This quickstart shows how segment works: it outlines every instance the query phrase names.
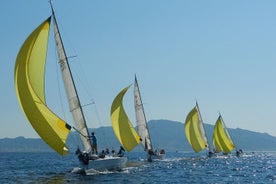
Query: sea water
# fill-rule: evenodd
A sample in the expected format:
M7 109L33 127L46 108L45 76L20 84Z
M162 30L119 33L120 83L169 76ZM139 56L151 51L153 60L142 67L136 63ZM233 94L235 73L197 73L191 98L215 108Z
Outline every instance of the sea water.
M127 167L121 171L112 172L108 171L104 172L91 171L85 175L79 174L76 172L79 162L74 154L65 157L61 157L55 153L0 153L0 183L84 183L133 183L137 184L142 183L201 183L262 183L276 183L276 152L245 152L241 157L231 156L220 156L208 158L203 154L199 154L183 152L171 152L166 154L166 159L161 161L155 161L150 163L146 162L144 153L127 153L128 159Z

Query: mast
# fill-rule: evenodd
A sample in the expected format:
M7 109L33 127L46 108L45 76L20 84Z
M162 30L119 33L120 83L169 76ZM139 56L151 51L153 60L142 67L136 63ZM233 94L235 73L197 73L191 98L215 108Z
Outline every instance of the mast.
M204 127L203 122L199 108L197 101L196 103L196 107L198 111L200 124L199 126L201 130L201 131L204 135L204 138L207 145L208 151L210 151L210 148L206 133L206 131Z
M145 149L146 150L150 150L152 149L152 145L148 127L146 118L142 101L139 87L136 76L135 74L134 92L134 101L136 117L136 121L138 128L139 135L140 135L142 139L142 143Z
M70 68L68 60L64 47L60 33L58 27L53 7L51 2L50 0L51 10L52 8L52 13L54 28L54 33L56 44L59 60L60 67L67 97L71 113L78 131L79 131L80 136L84 149L87 153L91 151L91 143L89 139L89 134L84 115L77 92L74 82L72 74Z

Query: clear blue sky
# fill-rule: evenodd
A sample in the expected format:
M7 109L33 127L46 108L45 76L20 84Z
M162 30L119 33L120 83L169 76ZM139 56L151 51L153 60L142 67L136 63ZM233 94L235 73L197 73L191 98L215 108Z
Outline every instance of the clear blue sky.
M80 1L72 0L54 0L53 2L68 56L78 56L70 60L75 78L84 82L78 86L83 104L89 103L92 98L97 104L85 107L89 127L110 126L110 107L113 99L121 89L132 83L136 74L139 82L148 120L155 119L166 119L184 122L187 114L194 106L197 99L199 104L203 120L209 124L214 124L220 111L228 128L241 128L259 132L266 132L276 137L275 115L276 108L276 1L272 0L263 1L255 0L212 1L198 0L141 0L137 1L121 0L84 0ZM1 119L0 138L21 136L30 137L38 137L36 133L26 119L18 104L14 86L13 77L15 60L22 43L35 28L51 14L48 0L3 0L0 7L1 37L0 43L1 59L0 73L1 77L1 108L0 115ZM60 105L58 89L56 82L61 77L57 74L55 49L51 31L48 54L47 77L46 89L49 106L72 124L72 120L67 111L67 104ZM131 120L135 123L132 94L132 87L124 100L126 110Z

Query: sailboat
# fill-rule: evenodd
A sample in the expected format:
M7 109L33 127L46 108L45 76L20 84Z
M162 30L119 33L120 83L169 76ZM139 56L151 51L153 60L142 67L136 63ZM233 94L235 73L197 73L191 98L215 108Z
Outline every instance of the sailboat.
M213 145L217 153L218 152L222 152L225 154L229 154L234 148L235 150L235 146L227 129L224 122L222 117L221 114L220 114L218 118L214 127L213 138Z
M135 148L141 141L140 137L133 126L126 113L123 106L123 98L125 94L130 87L130 85L120 91L113 101L110 114L111 114L111 120L113 129L116 136L123 147L123 148L129 152Z
M92 148L89 134L85 118L69 65L68 58L66 55L55 15L51 1L50 2L52 11L52 15L48 18L33 31L25 41L20 49L16 59L14 78L17 97L20 105L27 118L40 137L55 151L62 156L68 155L69 150L66 144L67 137L72 129L75 129L79 135L82 143L82 151L78 149L78 156L81 168L85 170L93 169L98 170L119 170L126 166L127 157L107 156L104 158L100 158L96 155L92 153L91 148ZM71 126L53 112L46 104L44 85L47 46L51 20L53 20L54 34L61 72L70 109L76 127Z
M192 147L195 152L197 153L205 149L206 150L208 151L208 156L210 156L212 155L206 135L206 131L205 131L202 118L200 112L199 107L197 102L195 106L190 112L189 112L186 118L185 123L185 129L186 137L188 141Z
M138 134L141 136L142 142L141 142L144 148L144 150L147 154L147 157L148 161L164 159L165 157L165 151L166 150L162 149L159 151L153 147L151 139L147 122L141 97L140 91L137 79L135 74L134 89L134 102L136 118L137 127L138 131Z

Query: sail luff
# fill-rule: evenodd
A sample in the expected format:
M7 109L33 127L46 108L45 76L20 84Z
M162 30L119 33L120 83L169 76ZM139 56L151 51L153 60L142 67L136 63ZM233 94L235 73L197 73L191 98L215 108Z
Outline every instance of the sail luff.
M149 132L146 118L143 105L139 87L138 82L136 77L135 75L134 90L134 102L136 118L136 121L138 129L138 133L140 136L142 140L142 144L145 150L145 151L150 150L152 150L152 144Z
M54 27L54 33L58 54L60 67L62 74L64 84L67 97L70 109L70 111L73 117L76 126L79 132L81 132L81 136L80 137L84 147L84 149L87 153L91 151L91 143L89 138L89 134L84 115L80 102L75 85L73 79L68 60L63 44L61 36L59 31L58 26L53 8L52 6L52 12Z

